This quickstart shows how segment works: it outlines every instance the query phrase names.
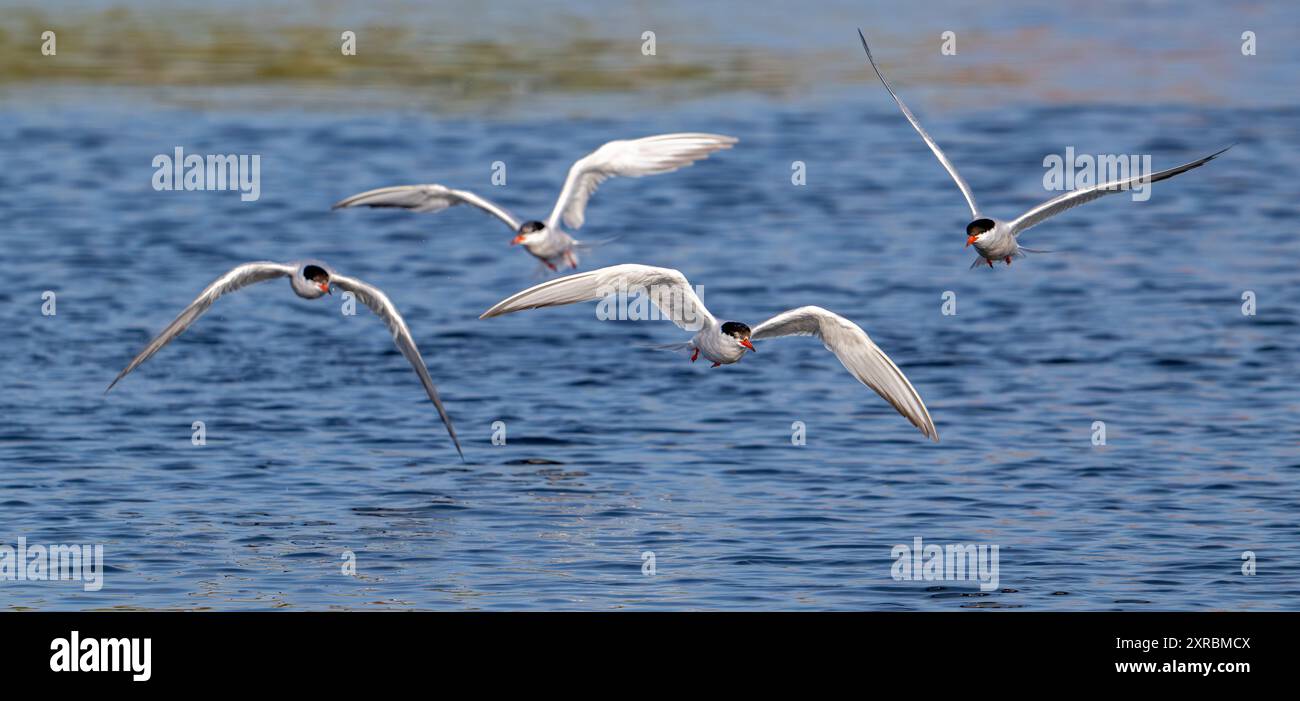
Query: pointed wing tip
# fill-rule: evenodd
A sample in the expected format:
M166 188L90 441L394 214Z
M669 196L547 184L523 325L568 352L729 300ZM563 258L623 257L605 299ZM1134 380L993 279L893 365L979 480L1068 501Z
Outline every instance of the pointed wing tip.
M331 205L331 211L346 208L354 208L362 206L374 207L377 205L371 205L360 201L360 196L352 196L339 201Z
M869 57L871 57L870 51L864 34L861 29L862 28L857 28L857 31L864 49Z
M450 418L440 409L439 413L449 437L452 441L455 448L462 463L467 463L463 450L453 426L450 421Z
M462 462L467 464L463 450L449 416L445 412L439 403L435 403L439 410L439 414L443 422L449 436Z
M925 436L936 443L940 442L938 431L934 423L927 410L923 408L924 413L913 422L912 417L908 416L908 420Z

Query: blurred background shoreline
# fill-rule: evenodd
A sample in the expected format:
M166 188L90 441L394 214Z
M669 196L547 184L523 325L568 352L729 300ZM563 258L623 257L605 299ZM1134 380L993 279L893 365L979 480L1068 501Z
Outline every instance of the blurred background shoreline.
M1296 104L1299 31L1284 3L1202 3L1195 13L1178 13L1178 2L1108 2L1052 7L1033 2L914 4L826 1L793 13L781 2L747 3L745 11L717 4L627 2L598 8L572 0L534 3L527 15L503 3L415 2L380 0L362 5L328 1L254 3L236 0L216 9L198 1L75 2L10 3L0 15L0 98L9 103L76 99L79 89L111 87L137 98L215 109L274 108L290 103L338 110L407 109L516 118L542 114L599 115L676 103L752 97L788 103L824 101L875 82L856 42L855 27L864 27L888 73L916 99L942 110L990 109L1002 104L1162 104L1269 108ZM1258 31L1267 50L1247 58L1239 51L1243 30ZM48 30L56 32L59 54L45 57L39 51L41 33ZM357 33L357 54L345 57L340 51L342 31ZM956 55L940 55L941 33L956 29ZM656 33L655 56L641 53L645 31ZM1273 90L1257 90L1261 70ZM1206 23L1220 31L1206 42Z

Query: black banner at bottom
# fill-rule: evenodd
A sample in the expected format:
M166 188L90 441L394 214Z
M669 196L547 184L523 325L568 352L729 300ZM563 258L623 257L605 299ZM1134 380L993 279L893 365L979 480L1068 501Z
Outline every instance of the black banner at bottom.
M580 670L629 674L629 684L653 686L702 674L716 682L746 686L780 678L826 681L842 676L848 681L878 674L936 684L952 692L972 680L1045 678L1058 688L1078 681L1168 685L1213 680L1238 684L1288 678L1294 666L1298 613L854 613L850 614L608 613L155 613L10 613L0 616L0 667L50 690L70 683L82 686L242 688L272 680L299 688L350 686L380 677L387 683L464 680L479 683L547 684Z

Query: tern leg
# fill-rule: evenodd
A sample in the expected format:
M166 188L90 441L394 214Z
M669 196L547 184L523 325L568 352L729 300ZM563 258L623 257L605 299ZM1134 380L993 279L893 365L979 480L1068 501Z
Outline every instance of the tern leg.
M543 261L548 268L552 271L557 271L557 267L549 261Z
M691 357L691 362L696 362L698 358L700 352L698 348L694 348L693 351L694 351Z
M718 362L714 362L712 366L710 367L715 368L716 368L720 366L722 364Z
M1010 267L1012 260L1011 256L1006 256L1005 261L1006 265Z
M993 268L993 263L991 259L985 259L985 260L988 265L988 267Z
M572 269L576 269L578 266L577 262L575 259L571 250L565 251L565 259L568 265Z

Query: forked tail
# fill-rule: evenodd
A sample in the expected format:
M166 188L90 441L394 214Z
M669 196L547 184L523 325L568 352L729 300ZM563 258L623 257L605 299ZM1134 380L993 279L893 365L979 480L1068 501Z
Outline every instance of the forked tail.
M1039 254L1052 253L1056 251L1036 249L1031 249L1020 246L1013 257L1016 258L1024 258L1028 253ZM989 259L979 255L971 265L969 269L975 269L982 265L988 265ZM997 259L991 262L998 263Z
M574 240L572 244L574 248L581 250L590 250L621 239L622 235L618 235L608 238L594 241L580 240Z

